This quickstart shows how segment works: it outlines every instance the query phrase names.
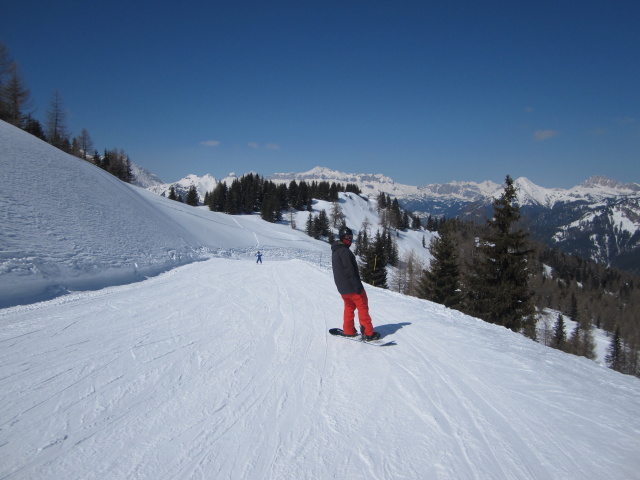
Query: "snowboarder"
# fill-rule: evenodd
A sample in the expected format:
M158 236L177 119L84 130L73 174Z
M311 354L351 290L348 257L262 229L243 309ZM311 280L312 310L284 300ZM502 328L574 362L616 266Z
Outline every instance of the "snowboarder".
M262 264L262 255L260 251L258 251L255 256L257 257L256 264L258 263Z
M374 330L369 312L368 299L360 277L355 255L349 250L353 240L353 231L349 228L343 225L339 231L338 240L332 246L332 269L336 286L344 301L343 328L344 334L348 336L358 336L354 322L356 309L357 309L361 332L364 340L370 341L380 338L380 334Z

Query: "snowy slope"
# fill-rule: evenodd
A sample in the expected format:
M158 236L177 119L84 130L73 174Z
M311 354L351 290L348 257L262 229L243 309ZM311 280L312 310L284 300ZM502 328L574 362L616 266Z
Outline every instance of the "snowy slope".
M397 346L373 347L328 336L327 329L340 324L341 304L328 270L300 260L254 262L218 258L182 267L143 282L91 292L79 293L38 305L0 310L1 353L0 382L0 478L13 479L324 479L328 478L371 479L407 478L452 479L635 479L640 465L640 382L582 359L541 346L521 336L430 303L374 288L368 289L375 326Z
M323 247L299 231L294 231L282 225L274 228L253 217L231 217L187 206L161 197L141 188L126 184L91 164L66 154L4 122L0 122L0 172L0 308L54 297L68 290L91 289L139 280L182 264L204 259L221 249L248 250L271 245L315 251Z
M123 183L0 122L1 166L0 293L11 300L8 290L16 285L26 298L34 300L44 284L85 289L44 302L0 309L0 479L382 479L397 478L460 479L635 479L640 468L640 380L540 345L510 331L428 302L371 287L367 288L375 328L397 345L381 348L327 336L327 329L341 324L342 303L331 278L328 246L284 225L271 225L254 216L232 217L181 205ZM370 203L357 197L342 196L344 208L356 230L372 211ZM34 185L34 202L16 195L26 184ZM119 272L120 285L92 291L85 288L110 284ZM129 283L146 273L169 269L142 282ZM255 249L265 250L264 265L255 265ZM71 201L54 193L79 189ZM298 228L303 228L305 212L299 212ZM419 244L418 236L403 241Z
M381 230L376 197L370 198L365 195L361 196L353 193L339 193L339 203L348 225L353 231L356 238L365 221L369 224L368 233L369 237L373 238L378 230ZM421 260L425 267L429 264L431 257L428 247L435 234L427 231L409 231L397 231L394 240L397 244L401 263L411 251ZM332 211L332 202L316 201L313 206L314 211L325 210L329 216ZM303 228L307 219L307 213L301 212L296 215L296 221L299 228Z

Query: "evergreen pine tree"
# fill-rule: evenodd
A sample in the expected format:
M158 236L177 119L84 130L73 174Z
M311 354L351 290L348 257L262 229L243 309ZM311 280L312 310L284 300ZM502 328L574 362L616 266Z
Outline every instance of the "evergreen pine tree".
M557 349L564 350L566 342L566 333L564 319L562 314L559 314L555 323L554 328L554 333L553 342L552 346Z
M29 114L27 114L24 121L23 126L24 131L42 140L46 140L46 136L44 132L43 128L40 122Z
M304 210L306 206L308 211L312 211L311 200L309 197L309 191L307 182L302 181L298 186L298 196L295 202L295 207L299 210Z
M330 233L330 222L326 210L322 209L319 213L317 218L315 222L315 226L316 234L313 238L328 237Z
M209 207L211 211L218 212L223 212L226 202L227 190L227 186L225 182L219 182L214 189L209 199Z
M402 219L402 215L397 198L394 198L390 204L390 217L389 219L391 227L395 229L402 230L403 228Z
M272 222L276 221L277 202L277 198L273 196L269 195L264 197L261 207L260 214L262 219L267 221Z
M421 221L419 216L414 214L412 217L412 223L411 228L416 231L420 231L422 228L422 226Z
M581 350L582 340L582 332L580 323L576 321L574 328L568 341L568 351L573 354L578 355Z
M239 206L240 212L248 214L258 211L262 211L264 200L266 196L275 194L275 186L262 181L261 176L250 173L240 178ZM267 212L267 214L263 214L262 218L272 221L271 212Z
M402 219L401 230L407 230L411 227L412 223L409 214L406 210L404 210L402 215Z
M385 248L386 242L385 238L378 231L372 248L373 260L372 280L371 284L380 288L388 289L387 282L387 273L386 268L388 255Z
M624 371L623 353L623 348L620 335L620 329L618 325L616 328L615 333L608 348L608 352L605 358L606 365L610 368L617 371L622 372Z
M315 228L314 225L314 221L313 214L309 213L306 224L305 229L305 233L306 231L307 235L313 237Z
M507 175L505 189L500 197L493 202L494 218L488 221L488 233L482 238L477 261L471 266L470 287L467 308L470 313L489 322L504 326L518 333L524 326L528 336L535 335L532 293L529 288L529 275L528 262L531 251L526 242L527 234L514 227L520 218L516 190L512 178Z
M389 229L383 232L384 249L385 259L385 263L394 267L398 266L399 259L399 255L398 248Z
M583 356L590 359L595 359L595 340L593 336L591 320L589 317L581 315L576 295L572 292L570 300L570 306L569 311L571 320L575 321L575 326L571 336L567 342L568 351L576 355Z
M371 242L368 248L362 250L360 270L360 274L363 281L369 283L374 286L387 289L387 277L385 255L385 241L383 235L378 231L373 242Z
M582 322L582 329L584 333L581 348L579 355L583 356L588 359L595 360L597 356L596 353L596 345L594 336L593 331L593 327L590 319L586 318Z
M289 194L289 206L297 210L302 210L302 203L301 203L299 187L296 181L292 180L289 184L288 190Z
M282 209L286 207L286 194L281 193L275 183L269 181L263 182L262 188L262 200L259 209L261 213L261 218L270 222L276 222L282 220ZM252 192L257 191L255 184L245 185L243 194L245 198L244 202L246 211L250 204L255 205L256 203L254 198L256 194Z
M191 185L188 191L186 198L186 204L192 206L198 206L199 202L199 197L195 186Z
M236 177L232 183L228 190L225 203L224 212L228 214L240 214L242 205L242 191L240 182Z
M109 171L110 166L111 164L112 156L112 152L106 149L105 148L102 158L101 158L99 163L95 164L104 170Z
M430 266L424 272L418 288L418 297L426 299L453 308L458 308L461 302L460 281L460 270L457 249L452 230L448 225L440 230L438 237L434 237L430 246L430 251L432 258Z
M339 198L340 187L334 182L332 182L332 183L329 190L329 196L328 200L332 202L337 202Z
M286 184L282 184L275 186L275 196L277 201L276 206L275 216L277 220L275 221L280 221L282 218L282 212L286 210L289 206L290 201L289 192ZM275 185L273 182L269 181L269 183Z
M577 299L575 292L572 292L570 302L569 317L575 322L579 322L580 320Z

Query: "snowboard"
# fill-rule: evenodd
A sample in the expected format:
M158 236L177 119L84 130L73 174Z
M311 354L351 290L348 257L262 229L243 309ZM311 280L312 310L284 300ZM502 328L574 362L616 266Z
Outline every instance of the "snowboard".
M395 341L386 341L382 339L367 341L364 340L361 335L358 335L353 337L345 335L342 329L338 328L333 328L328 331L331 335L343 338L349 340L354 341L373 346L387 346L396 345Z

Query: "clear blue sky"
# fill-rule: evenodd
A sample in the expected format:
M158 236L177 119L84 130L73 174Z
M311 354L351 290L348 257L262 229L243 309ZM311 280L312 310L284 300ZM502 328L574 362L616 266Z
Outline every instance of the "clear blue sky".
M68 115L68 127L75 136L86 127L98 149L122 147L133 160L170 183L192 173L220 178L231 172L303 172L317 165L348 172L385 174L401 183L420 185L453 181L503 181L505 175L524 176L545 187L570 187L600 173L622 182L640 182L640 4L637 0L587 1L391 1L387 0L257 1L34 1L2 0L0 37L16 60L37 109L34 115L43 122L55 88L61 92Z

